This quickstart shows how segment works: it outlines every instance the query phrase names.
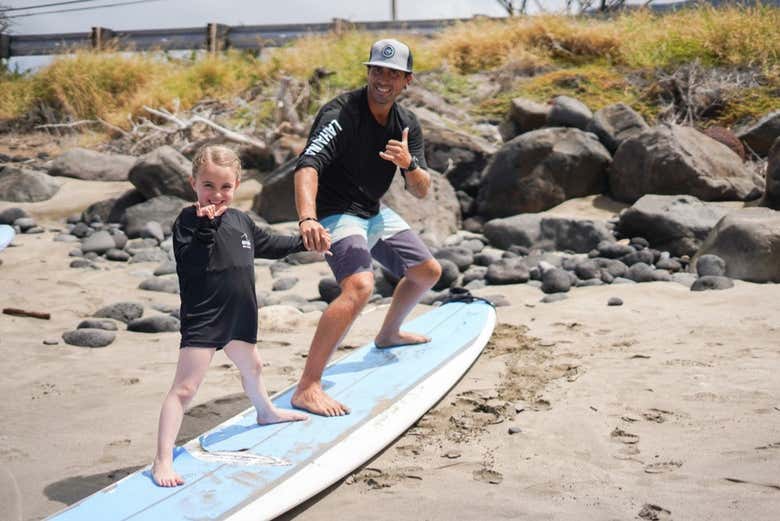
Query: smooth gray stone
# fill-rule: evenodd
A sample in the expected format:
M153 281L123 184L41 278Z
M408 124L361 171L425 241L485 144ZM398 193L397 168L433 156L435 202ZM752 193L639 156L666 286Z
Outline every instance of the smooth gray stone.
M116 249L116 244L112 235L108 231L102 230L96 232L82 240L81 249L84 253L94 252L101 255L112 249Z
M139 284L139 289L150 291L154 291L175 294L179 294L179 286L178 279L175 277L165 276L167 277L154 277L146 279Z
M726 262L720 257L713 254L706 254L699 257L696 263L696 272L700 277L707 276L716 276L721 277L725 275L726 271Z
M116 336L114 332L98 329L78 329L63 333L62 338L67 344L82 347L98 348L107 346L113 342Z
M561 293L568 292L571 287L571 279L568 272L560 268L554 268L544 271L542 274L542 286L541 288L544 293Z
M622 306L623 304L623 300L618 297L611 297L608 301L607 305L610 306Z
M154 316L145 317L133 320L128 325L128 331L147 333L178 332L180 328L180 321L177 319L169 315L152 315Z
M85 319L78 324L77 329L99 329L109 331L117 331L118 327L114 321L105 319Z
M138 250L133 255L129 263L152 262L164 262L169 260L168 254L164 251L158 248L150 248L152 249Z
M176 262L169 260L164 260L154 271L154 275L157 276L169 275L177 273Z
M77 258L70 262L70 268L87 268L98 269L98 267L94 265L94 263L88 259L84 258Z
M733 280L724 276L702 276L695 281L691 287L691 291L720 290L728 289L734 286Z
M299 280L297 277L280 277L282 278L275 279L272 286L272 291L282 291L289 290L297 284Z
M78 242L79 240L78 238L70 234L63 233L56 236L55 236L53 240L57 242Z
M99 318L110 318L124 323L128 323L133 320L140 318L143 314L143 307L141 304L133 302L119 302L104 307L98 310L93 316Z
M544 297L539 301L542 303L552 303L564 300L569 296L564 293L556 293L554 294L549 294Z
M115 248L112 248L106 252L105 256L107 260L121 262L129 262L130 256L126 251Z

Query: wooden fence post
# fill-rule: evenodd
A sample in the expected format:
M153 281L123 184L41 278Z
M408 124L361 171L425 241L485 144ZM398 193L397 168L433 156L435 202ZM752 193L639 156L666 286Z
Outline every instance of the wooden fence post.
M230 26L216 23L208 23L207 27L206 42L206 48L210 54L214 54L228 48L229 44L228 37Z
M100 51L106 50L108 43L115 37L115 32L111 29L97 26L99 27L91 27L91 42L93 50Z

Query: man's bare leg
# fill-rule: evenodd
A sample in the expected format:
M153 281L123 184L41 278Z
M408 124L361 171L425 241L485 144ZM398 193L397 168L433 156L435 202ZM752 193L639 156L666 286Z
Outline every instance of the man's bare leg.
M379 332L375 338L375 344L378 348L382 348L428 342L430 339L422 335L400 330L401 325L405 319L426 291L432 287L438 280L441 274L441 265L434 259L429 259L407 270L406 274L399 282L394 292L391 304Z
M349 408L328 396L321 387L321 378L326 364L360 312L366 304L373 290L373 272L361 272L346 277L341 283L341 294L330 304L321 317L313 337L303 374L291 401L295 407L324 416L339 416L349 413Z

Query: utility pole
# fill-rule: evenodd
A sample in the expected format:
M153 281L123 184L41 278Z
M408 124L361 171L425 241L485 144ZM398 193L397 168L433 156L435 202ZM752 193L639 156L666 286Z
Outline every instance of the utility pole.
M396 0L391 0L391 19L392 21L396 21L397 19Z

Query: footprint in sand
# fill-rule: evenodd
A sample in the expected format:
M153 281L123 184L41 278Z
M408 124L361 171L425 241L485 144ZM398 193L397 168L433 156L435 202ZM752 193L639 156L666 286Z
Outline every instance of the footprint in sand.
M503 475L500 473L494 470L486 468L481 468L483 469L473 471L473 478L474 480L486 482L492 484L500 484L503 480Z
M642 415L647 421L658 423L664 423L670 416L674 416L674 413L670 411L652 408L647 411L643 412Z
M671 512L657 505L649 504L645 504L638 514L638 517L647 521L671 521Z
M671 461L653 463L645 466L644 471L650 474L657 474L671 472L681 467L683 463L680 461L671 460Z
M611 433L610 436L613 440L624 444L629 445L637 444L639 441L639 436L628 432L616 427Z

